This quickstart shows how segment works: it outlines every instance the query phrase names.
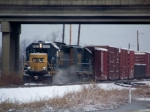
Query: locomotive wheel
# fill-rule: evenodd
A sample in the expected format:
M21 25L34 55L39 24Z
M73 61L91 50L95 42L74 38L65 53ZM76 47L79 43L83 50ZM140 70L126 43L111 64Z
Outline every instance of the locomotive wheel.
M53 83L52 82L52 76L48 75L45 75L43 78L43 82L49 84Z

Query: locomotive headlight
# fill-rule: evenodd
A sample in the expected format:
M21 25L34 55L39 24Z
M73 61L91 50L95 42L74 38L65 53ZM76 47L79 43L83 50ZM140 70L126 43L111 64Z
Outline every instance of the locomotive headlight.
M39 44L39 47L42 48L42 44Z
M43 70L46 71L46 67L43 67Z
M31 67L27 67L27 70L31 70Z

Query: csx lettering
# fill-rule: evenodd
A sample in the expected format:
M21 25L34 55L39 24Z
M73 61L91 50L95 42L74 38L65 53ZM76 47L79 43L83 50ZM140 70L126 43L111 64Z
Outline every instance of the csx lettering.
M43 62L44 58L32 58L32 62L33 61L37 63L45 63Z

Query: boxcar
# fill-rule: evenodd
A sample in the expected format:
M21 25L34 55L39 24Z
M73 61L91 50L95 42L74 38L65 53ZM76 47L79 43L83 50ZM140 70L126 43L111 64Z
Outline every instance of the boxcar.
M146 60L145 58L146 64L146 72L145 76L146 78L150 78L150 53L148 52L146 52L145 56Z
M88 48L92 47L98 49L98 48L102 48L107 50L107 54L106 57L107 55L106 61L107 59L106 65L107 63L107 73L108 71L107 79L110 80L118 80L119 78L119 48L112 47L108 46L87 46ZM98 55L100 54L98 53L97 53Z
M128 61L128 70L129 76L128 74L128 79L133 79L134 77L134 64L135 58L134 51L133 50L129 50L128 53L128 58L129 56Z
M119 77L121 80L124 79L128 79L129 74L128 71L129 73L128 68L128 63L129 65L128 61L129 57L128 56L128 50L126 49L121 49L120 47L119 52L119 61L120 69L120 73Z
M108 70L107 66L108 68L108 62L107 64L108 60L107 56L108 54L108 50L106 49L93 46L89 46L91 47L86 47L92 51L92 59L93 73L93 77L96 81L101 80L107 80L108 74Z
M139 78L137 79L141 78L145 78L146 70L146 60L145 56L146 58L145 52L135 52L135 58L134 71L134 78Z
M108 58L107 56L108 60L108 79L111 80L118 80L119 78L119 71L120 73L119 68L119 48L108 46L100 46L98 47L104 48L108 50Z

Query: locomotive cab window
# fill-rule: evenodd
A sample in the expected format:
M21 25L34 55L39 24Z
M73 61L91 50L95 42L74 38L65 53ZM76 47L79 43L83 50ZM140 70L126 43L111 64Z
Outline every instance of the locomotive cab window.
M33 49L33 53L48 53L48 49L35 49L37 48Z

